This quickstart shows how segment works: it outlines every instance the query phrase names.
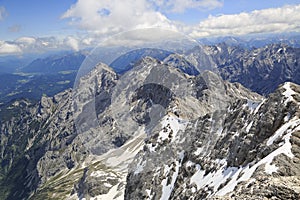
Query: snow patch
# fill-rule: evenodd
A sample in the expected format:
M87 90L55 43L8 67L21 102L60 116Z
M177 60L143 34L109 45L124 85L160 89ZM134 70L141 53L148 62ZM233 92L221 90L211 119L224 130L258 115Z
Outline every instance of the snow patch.
M221 127L217 130L216 134L218 135L221 135L223 131L223 127Z
M162 195L160 199L161 200L167 200L169 199L172 192L174 188L174 185L177 179L179 171L180 166L181 168L183 157L184 159L184 151L183 151L179 153L179 161L176 160L175 165L175 173L174 171L171 179L171 183L168 185L167 186L169 176L168 175L170 171L174 166L171 165L170 168L167 164L166 166L165 164L164 173L166 177L166 178L162 180L161 184L162 186Z
M252 120L246 128L246 132L249 133L251 126L252 128L253 122Z
M289 102L293 100L293 99L292 95L297 94L291 89L290 84L291 84L290 82L286 82L283 86L283 87L285 90L286 91L282 93L286 98L285 102L284 103L285 105Z
M197 191L195 187L192 187L191 189L192 193L195 193Z
M278 54L282 49L283 48L279 48L277 51Z
M233 177L236 173L237 175L238 168L234 167L230 167L225 169L226 164L225 164L218 170L214 172L210 172L209 174L205 175L205 170L198 169L198 171L191 177L190 182L196 184L198 190L202 188L209 187L213 187L214 192L216 192L222 183L226 182L227 179Z
M185 167L190 167L196 164L191 161L187 161L185 165L187 166Z
M179 131L184 131L187 125L187 122L181 119L174 116L168 115L166 117L165 116L161 122L161 124L163 128L163 130L159 132L158 142L164 141L165 140L170 137L172 138L172 142L173 142L179 139L178 134ZM170 135L171 133L171 137Z
M215 162L213 163L220 165L226 165L227 163L226 159L217 159L213 161Z
M271 174L277 171L278 167L271 165L272 162L275 157L281 154L283 154L291 158L294 156L291 150L292 147L290 141L291 131L284 136L283 135L284 142L280 147L276 149L268 155L256 163L251 163L244 167L240 166L241 167L226 167L227 163L225 159L221 160L215 160L215 164L219 166L218 170L211 172L205 175L205 170L202 170L200 165L196 164L197 172L191 177L190 182L197 184L197 190L204 189L204 190L211 187L213 188L213 194L219 196L223 196L230 192L234 191L235 187L241 182L252 180L251 178L253 174L259 166L265 165L265 173ZM300 120L297 120L290 123L287 127L300 122ZM220 186L223 184L224 185L221 189ZM299 125L296 129L300 129Z
M271 165L271 163L275 157L281 154L285 154L287 156L291 158L295 155L293 155L291 149L292 147L290 141L291 133L288 133L288 134L284 136L285 143L280 147L272 152L264 158L252 166L250 167L249 163L246 167L240 167L240 168L235 174L232 178L229 183L226 184L223 188L219 190L216 194L220 196L223 196L230 192L232 192L238 183L249 180L257 168L262 165L265 164L265 169L266 173L273 173L275 169L276 170L275 166ZM241 174L243 175L239 178L237 177Z
M105 182L103 185L106 187L110 187L109 188L113 186L109 183Z
M197 156L201 154L200 153L204 150L203 149L202 147L198 147L196 151L193 153Z
M157 144L154 145L154 147L152 143L148 144L146 144L150 152L155 152L156 150Z
M245 105L252 111L250 113L252 114L260 105L261 107L261 102L257 102L249 100L247 100L247 104Z
M300 122L300 119L296 120L292 120L287 123L283 125L277 130L273 136L271 136L267 142L268 147L269 146L272 145L274 141L280 137L287 131L287 132L291 132L295 127L295 126L299 126Z
M278 167L274 166L276 165L271 165L270 163L266 163L265 166L265 172L269 174L271 174L275 172L277 172Z
M286 122L290 120L291 114L289 112L284 118L284 122Z
M151 195L151 189L147 189L145 190L148 196L147 199L148 200L154 199L152 198L155 196Z
M263 100L255 109L253 114L256 114L259 110L261 106L265 103L266 99L263 99Z
M134 172L135 175L138 174L143 171L145 164L145 162L140 161L137 165Z

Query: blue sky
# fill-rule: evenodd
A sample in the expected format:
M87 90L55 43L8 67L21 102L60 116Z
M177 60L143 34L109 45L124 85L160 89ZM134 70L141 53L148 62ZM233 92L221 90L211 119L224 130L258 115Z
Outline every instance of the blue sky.
M69 45L72 49L77 49L84 45L89 45L97 38L136 28L160 27L177 30L196 38L213 36L232 35L244 35L254 33L287 32L298 32L300 20L300 0L250 0L175 0L171 1L165 0L62 0L25 0L0 0L0 52L20 52L24 50L25 43L32 45L37 41L41 45L54 47L56 45ZM45 37L54 37L61 41L51 46ZM20 38L23 46L15 42Z
M64 31L73 28L68 25L67 20L60 19L60 17L70 6L76 2L76 0L43 0L45 1L37 0L0 0L0 6L4 7L6 11L6 16L0 23L0 39L5 40L10 40L15 39L22 36L45 36L53 34L57 34L56 32Z

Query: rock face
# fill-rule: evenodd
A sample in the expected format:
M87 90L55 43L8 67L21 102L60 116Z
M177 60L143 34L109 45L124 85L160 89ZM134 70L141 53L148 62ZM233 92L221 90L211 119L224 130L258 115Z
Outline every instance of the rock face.
M299 157L300 103L300 86L287 82L267 98L260 102L241 98L228 104L220 109L188 122L170 112L165 117L161 122L161 127L148 138L144 147L131 164L130 172L127 179L125 199L221 199L225 198L232 199L258 199L262 198L283 199L300 199L299 186Z
M100 63L90 72L79 79L72 90L67 90L52 97L44 96L38 104L33 104L26 100L15 101L8 109L13 114L0 122L1 156L0 199L169 199L242 198L246 199L267 197L299 199L299 145L300 121L299 117L300 87L292 83L286 83L266 98L250 91L238 83L229 83L213 72L204 70L198 75L190 73L194 71L193 65L211 62L209 56L199 61L193 53L194 60L188 61L177 55L169 55L163 62L150 57L144 57L121 76L117 75L109 66Z
M38 162L47 152L57 150L64 149L67 145L71 143L74 135L72 119L72 111L70 95L70 89L53 97L43 97L38 105L33 105L25 100L15 102L7 109L14 110L18 110L12 116L10 120L5 121L1 123L1 173L1 192L0 194L2 199L20 199L29 195L32 191L36 189L39 183L41 178L38 171ZM55 169L50 168L43 172L49 176L55 174ZM60 157L66 166L69 162L67 157ZM21 105L24 109L19 109Z

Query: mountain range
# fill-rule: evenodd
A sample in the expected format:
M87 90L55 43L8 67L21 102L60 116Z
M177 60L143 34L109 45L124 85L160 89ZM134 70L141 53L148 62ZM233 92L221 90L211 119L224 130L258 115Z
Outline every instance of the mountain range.
M99 63L88 73L81 77L72 89L67 89L52 96L42 95L40 102L34 103L26 98L14 100L1 110L0 135L0 199L7 199L248 199L300 199L300 104L299 55L297 48L276 44L250 50L237 46L232 46L223 43L216 45L208 45L194 48L184 54L173 54L151 50L151 55L164 55L154 58L143 53L131 52L128 57L124 56L115 62L122 74L115 72L114 68L103 63ZM122 70L120 63L125 63Z

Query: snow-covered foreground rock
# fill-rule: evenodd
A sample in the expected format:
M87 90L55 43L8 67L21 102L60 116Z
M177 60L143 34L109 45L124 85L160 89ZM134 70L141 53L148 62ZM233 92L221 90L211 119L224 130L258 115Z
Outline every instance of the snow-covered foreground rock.
M300 133L300 86L290 83L285 83L274 93L257 103L244 99L233 102L226 107L191 121L182 123L183 119L169 116L161 122L163 133L159 132L157 136L150 137L146 142L144 149L138 155L132 164L132 171L127 178L126 193L126 199L258 199L268 198L277 199L299 199L300 163L299 141ZM136 171L134 167L143 162L143 170ZM172 138L176 135L176 141Z

